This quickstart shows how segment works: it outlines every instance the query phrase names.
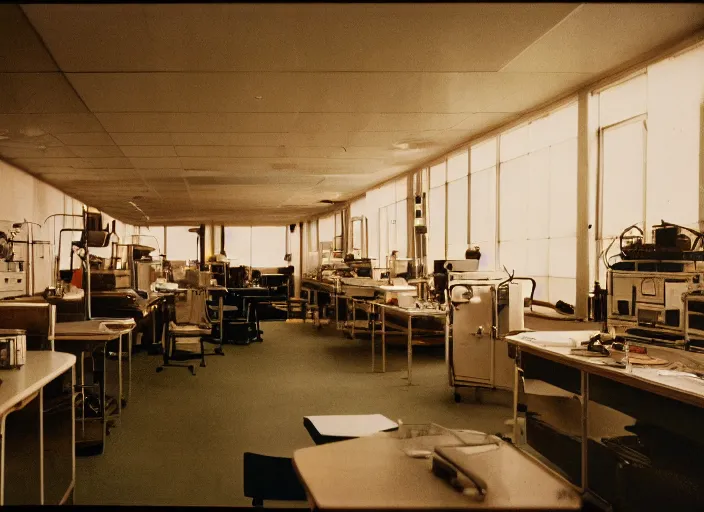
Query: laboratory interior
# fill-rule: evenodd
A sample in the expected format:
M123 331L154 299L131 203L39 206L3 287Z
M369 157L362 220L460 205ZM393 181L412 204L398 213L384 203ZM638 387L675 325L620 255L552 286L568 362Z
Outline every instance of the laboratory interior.
M704 5L700 3L205 3L42 3L0 4L0 505L181 506L331 510L704 510L704 116Z

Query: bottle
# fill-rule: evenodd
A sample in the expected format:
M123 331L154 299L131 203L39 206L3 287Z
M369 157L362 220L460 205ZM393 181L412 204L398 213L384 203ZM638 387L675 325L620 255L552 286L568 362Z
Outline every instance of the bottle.
M603 295L602 290L598 281L595 281L593 293L593 322L601 322L604 320L603 315Z
M623 361L625 364L625 369L627 373L632 373L632 368L629 355L630 353L630 343L627 339L624 344L624 348L625 356Z

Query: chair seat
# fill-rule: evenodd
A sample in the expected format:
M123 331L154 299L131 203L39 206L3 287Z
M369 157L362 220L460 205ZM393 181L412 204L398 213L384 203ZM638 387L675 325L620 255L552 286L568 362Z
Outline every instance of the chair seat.
M211 328L204 328L200 326L188 324L189 325L178 325L172 321L169 325L169 329L172 335L177 336L198 336L211 334Z

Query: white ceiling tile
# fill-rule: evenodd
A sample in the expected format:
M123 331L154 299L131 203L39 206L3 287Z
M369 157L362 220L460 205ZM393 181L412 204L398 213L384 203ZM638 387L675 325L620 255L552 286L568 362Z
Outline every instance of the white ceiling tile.
M0 113L5 114L82 113L89 111L77 95L62 73L14 73L0 73Z
M87 146L106 146L115 145L110 135L104 132L90 132L88 133L66 133L57 135L57 137L64 145Z
M19 144L0 140L0 156L10 159L21 158L71 158L77 156L65 147L48 147L31 144Z
M0 4L0 71L27 72L55 71L57 68L52 58L37 35L34 29L25 16L19 5L7 4Z
M175 157L131 157L129 160L135 168L149 169L158 168L166 169L179 168L181 165L180 159Z
M24 5L24 10L49 46L62 68L69 71L160 70L328 70L403 71L494 70L558 22L576 6L568 4L483 4L387 4L358 6L353 4L315 5L276 5L212 4L207 6L183 5ZM79 44L84 40L93 41L90 46Z
M138 145L134 146L128 145L121 145L120 147L125 156L132 157L174 157L178 156L173 146L167 145L158 145L154 146Z
M92 113L65 113L61 114L0 114L0 132L30 136L41 136L47 134L57 136L64 133L87 132L104 132L104 129Z
M168 146L174 145L171 139L171 133L111 133L110 136L115 142L117 144L121 146L136 146L140 145L149 146L157 146L161 145Z
M102 145L78 145L74 146L67 146L76 157L89 158L123 157L125 156L118 146Z
M658 46L679 41L704 25L704 5L695 2L691 4L675 3L605 3L583 4L559 25L529 47L506 66L503 71L520 72L566 72L601 73L637 57Z
M108 132L112 133L121 132L227 132L277 132L290 130L298 115L289 113L278 114L272 113L259 114L237 113L97 113L97 117Z

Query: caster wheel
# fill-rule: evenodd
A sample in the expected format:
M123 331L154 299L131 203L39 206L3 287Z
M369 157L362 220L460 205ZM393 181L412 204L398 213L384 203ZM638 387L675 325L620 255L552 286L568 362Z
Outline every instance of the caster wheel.
M121 408L123 408L123 409L127 407L127 400L123 399L121 401Z
M205 362L201 362L200 365L200 367L206 367L206 363Z
M197 375L196 374L195 367L194 365L189 365L189 367L188 367L193 376Z
M224 355L223 349L219 347L214 349L214 353L218 355Z
M157 367L156 369L156 373L161 373L163 371L163 367Z
M456 403L460 403L461 401L461 394L460 396L459 392L455 392L454 395L454 402Z
M109 429L107 429L106 432L106 436L109 436L111 434L111 430Z

